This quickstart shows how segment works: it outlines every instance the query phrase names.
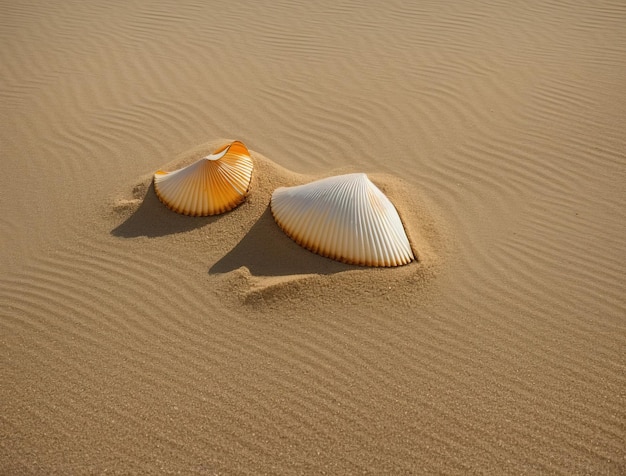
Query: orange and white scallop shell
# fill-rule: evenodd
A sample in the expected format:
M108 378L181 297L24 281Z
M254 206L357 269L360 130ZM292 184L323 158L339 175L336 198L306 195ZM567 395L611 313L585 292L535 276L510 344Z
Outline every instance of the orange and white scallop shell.
M366 174L358 173L331 177L299 186L277 188L271 198L271 211L277 223L286 234L303 247L320 255L351 264L381 267L391 267L407 264L415 259L410 243L399 215L395 207L379 188L370 181Z
M184 168L171 172L157 171L154 176L154 186L156 194L162 203L175 212L191 216L207 216L223 213L234 208L242 202L247 195L252 175L253 164L248 150L243 143L236 141L227 145L213 153Z

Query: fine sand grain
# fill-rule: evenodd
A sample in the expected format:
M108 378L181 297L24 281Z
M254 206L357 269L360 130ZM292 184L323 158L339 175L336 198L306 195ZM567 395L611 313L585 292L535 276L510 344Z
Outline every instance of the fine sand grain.
M180 473L219 474L468 474L625 474L626 465L626 5L623 1L311 2L153 1L103 2L0 1L0 146L3 176L0 199L0 474ZM339 263L303 250L276 226L268 206L273 189L350 172L365 172L396 205L419 260L394 269L371 269ZM174 170L231 139L242 140L251 150L255 168L248 200L225 215L194 219L171 212L156 198L151 181L155 169Z

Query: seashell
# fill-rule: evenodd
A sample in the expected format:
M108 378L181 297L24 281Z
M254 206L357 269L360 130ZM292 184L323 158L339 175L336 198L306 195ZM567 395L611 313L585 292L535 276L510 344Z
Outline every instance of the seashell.
M173 211L190 216L205 216L223 213L234 208L242 202L247 195L252 174L253 164L248 150L243 143L236 141L186 167L172 172L157 171L154 176L154 185L155 191L160 201Z
M415 260L413 252L397 210L391 202L369 179L366 174L358 173L331 177L299 186L277 188L271 196L271 210L276 222L287 235L303 247L320 255L351 264L370 266L384 266L389 267L403 265Z

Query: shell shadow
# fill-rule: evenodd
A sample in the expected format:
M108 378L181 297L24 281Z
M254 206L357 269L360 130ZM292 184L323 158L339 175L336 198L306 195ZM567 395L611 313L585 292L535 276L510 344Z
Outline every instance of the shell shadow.
M209 269L209 274L219 274L229 272L245 266L253 276L279 276L309 274L332 274L349 270L357 269L358 267L335 261L315 254L301 247L284 234L274 220L269 207L265 211L239 243L229 252Z
M130 238L143 236L150 237L158 237L192 230L217 221L223 216L219 215L204 217L192 217L181 215L170 210L158 200L154 190L154 185L150 184L138 209L121 224L112 230L111 235L119 237Z

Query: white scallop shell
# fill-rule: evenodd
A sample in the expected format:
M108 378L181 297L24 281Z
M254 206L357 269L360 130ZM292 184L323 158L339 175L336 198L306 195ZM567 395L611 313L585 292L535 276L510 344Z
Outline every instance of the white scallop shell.
M302 246L318 254L351 264L370 266L397 266L407 264L414 259L412 249L397 210L387 197L370 181L366 174L358 173L331 177L295 187L283 187L275 190L271 198L271 211L276 221L286 234Z
M172 172L157 171L154 176L154 188L159 199L169 208L181 214L193 216L205 216L219 214L234 208L242 202L247 194L252 174L253 164L248 150L243 143L236 141L186 167Z

